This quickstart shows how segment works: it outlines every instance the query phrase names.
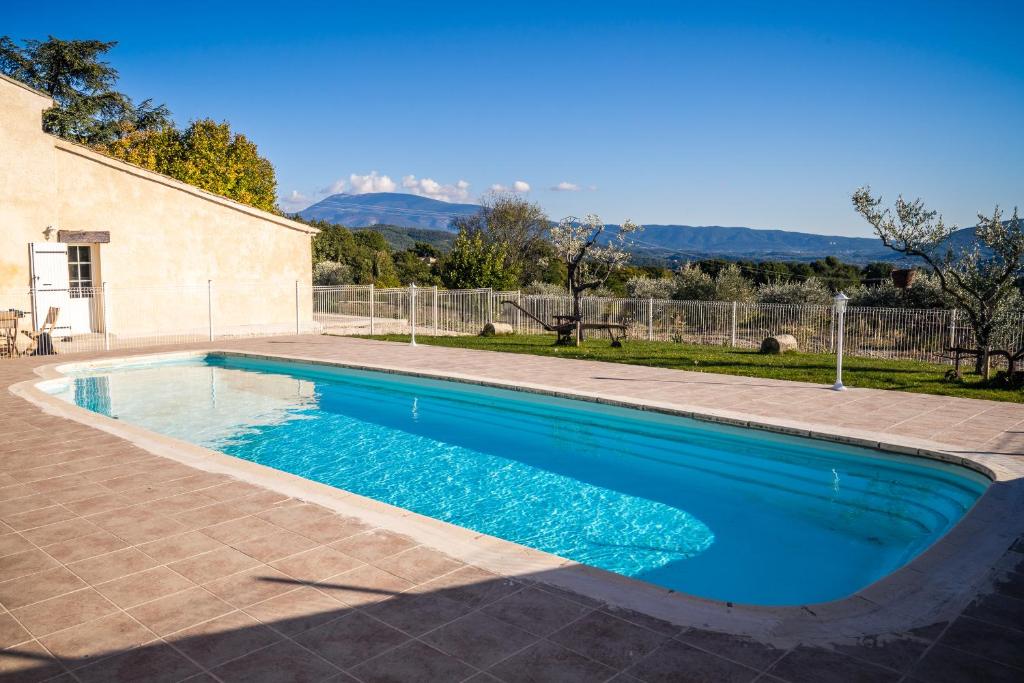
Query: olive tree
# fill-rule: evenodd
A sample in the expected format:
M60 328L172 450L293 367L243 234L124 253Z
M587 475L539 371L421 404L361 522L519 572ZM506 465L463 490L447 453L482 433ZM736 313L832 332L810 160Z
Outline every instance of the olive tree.
M1024 258L1024 233L1015 207L1011 219L1003 221L999 206L995 207L991 216L980 214L970 242L958 247L951 238L957 230L956 225L947 225L936 211L927 209L921 200L907 201L898 196L893 210L881 207L882 199L872 196L869 186L856 190L852 198L855 210L871 224L884 245L895 251L924 261L960 311L965 314L972 326L978 351L976 371L987 380L991 371L989 359L995 339L1010 322L1020 300L1017 284Z
M582 219L570 216L562 219L550 232L550 239L560 260L564 263L567 271L567 288L573 300L573 315L579 320L581 316L581 297L589 290L596 290L604 285L610 275L621 268L628 262L630 254L625 248L628 236L642 229L628 219L611 234L606 234L607 227L597 215L589 214ZM581 335L577 327L577 344Z

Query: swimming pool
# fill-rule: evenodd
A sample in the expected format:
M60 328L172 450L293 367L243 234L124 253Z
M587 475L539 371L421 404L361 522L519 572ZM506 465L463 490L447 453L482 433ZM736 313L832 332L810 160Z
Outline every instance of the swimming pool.
M87 409L168 435L478 531L682 592L720 600L763 605L794 605L844 598L903 565L948 531L984 491L989 480L976 472L953 465L808 439L719 425L651 412L445 381L319 365L214 355L204 357L101 368L76 374L50 388L51 393Z

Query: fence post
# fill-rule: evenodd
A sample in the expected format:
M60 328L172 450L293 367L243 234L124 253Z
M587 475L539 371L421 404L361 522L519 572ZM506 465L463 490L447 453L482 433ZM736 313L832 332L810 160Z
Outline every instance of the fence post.
M520 308L522 304L522 294L521 290L516 290L516 299L517 307L515 310L515 317L516 333L522 333L521 317L521 313Z
M211 278L208 282L208 340L213 342L214 336L214 328L212 306L212 302L213 282Z
M956 345L956 329L957 309L953 309L950 311L949 334L949 347L953 349Z
M731 333L731 347L736 347L737 316L737 302L733 300L732 305Z
M833 310L835 314L837 342L836 351L836 380L832 388L837 391L843 391L846 389L842 381L843 350L844 317L847 304L848 298L841 290L834 298Z
M647 319L648 337L648 341L654 341L653 314L654 300L652 296L648 302Z
M493 314L493 289L488 287L487 292L487 323L494 323Z
M107 282L103 281L101 285L101 299L103 310L102 316L104 333L104 349L109 352L110 348L109 325L109 305L107 291Z
M409 305L409 317L411 333L411 337L410 346L416 346L416 329L415 306L416 285L413 282L408 289Z
M295 323L296 335L300 334L300 283L297 279L295 282Z
M831 306L830 311L830 336L829 353L834 353L836 348L835 343L835 333L836 329L835 320L835 308Z
M432 307L433 325L433 332L434 336L438 336L439 329L438 314L439 316L438 295L438 289L435 284L433 287Z
M375 292L374 285L370 283L369 288L369 333L372 337L374 334L374 318L375 296Z

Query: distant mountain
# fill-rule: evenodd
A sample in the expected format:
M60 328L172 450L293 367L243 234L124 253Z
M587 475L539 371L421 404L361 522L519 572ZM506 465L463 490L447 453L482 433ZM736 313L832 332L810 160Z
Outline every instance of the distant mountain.
M711 256L743 258L808 260L831 255L847 261L890 259L894 252L884 247L877 238L841 237L771 229L756 229L744 227L666 225L645 225L643 231L628 238L636 251L668 258L700 258Z
M450 251L456 236L454 232L419 228L412 228L390 225L373 225L362 228L354 228L354 230L371 230L381 233L393 251L401 251L412 248L418 242L428 243L443 253Z
M474 204L450 203L416 195L401 193L370 193L361 195L341 194L332 195L298 213L307 220L324 220L349 227L365 227L381 224L403 227L450 231L449 224L454 217L476 214L480 207Z
M711 257L738 259L809 261L831 255L852 263L906 260L873 237L844 237L771 229L755 229L746 227L665 225L645 225L643 231L630 238L631 249L642 262L682 261ZM480 209L479 205L450 203L415 195L399 193L371 193L358 195L334 194L298 213L309 220L320 219L354 228L373 227L384 232L393 245L403 248L415 241L426 241L443 248L450 243L450 222L454 217L474 214ZM972 228L964 228L954 234L953 243L959 245L969 241ZM424 231L436 231L436 236Z

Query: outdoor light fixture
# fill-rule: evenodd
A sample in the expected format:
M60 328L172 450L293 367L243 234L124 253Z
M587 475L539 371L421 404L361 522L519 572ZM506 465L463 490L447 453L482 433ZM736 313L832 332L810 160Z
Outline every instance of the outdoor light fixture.
M844 391L846 388L842 382L843 342L844 320L847 303L850 298L841 291L833 298L835 315L836 333L836 350L837 354L836 379L833 389L837 391Z
M416 346L416 328L415 309L416 287L415 283L412 283L409 288L409 315L411 330L411 337L410 346Z

